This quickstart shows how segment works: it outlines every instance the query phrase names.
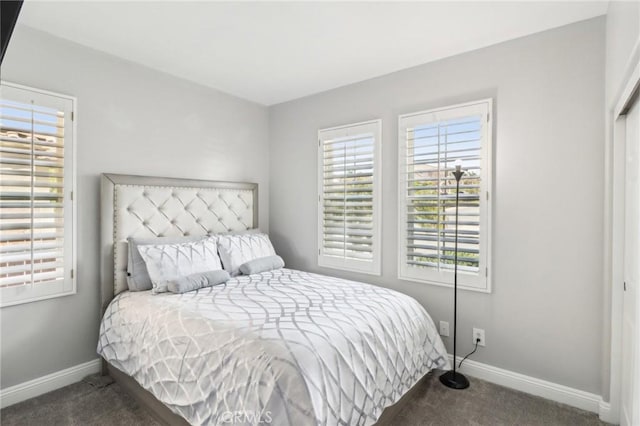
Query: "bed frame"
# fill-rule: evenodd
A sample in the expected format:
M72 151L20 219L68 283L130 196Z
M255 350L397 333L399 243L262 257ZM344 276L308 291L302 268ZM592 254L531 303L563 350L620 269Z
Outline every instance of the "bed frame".
M127 238L132 237L149 237L199 235L205 236L209 234L242 231L258 227L258 184L254 183L213 181L111 174L103 174L101 184L101 304L103 313L115 295L127 290L126 271L128 252ZM188 424L186 420L176 414L139 385L134 379L103 360L103 374L108 374L128 392L162 424L174 426ZM376 425L380 426L391 424L404 405L422 388L426 375L395 404L386 408Z

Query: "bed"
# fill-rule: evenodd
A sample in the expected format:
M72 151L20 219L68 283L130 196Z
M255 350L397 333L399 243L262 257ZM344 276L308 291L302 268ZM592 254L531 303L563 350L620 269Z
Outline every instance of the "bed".
M449 369L446 351L427 312L412 298L386 288L285 268L234 277L223 284L181 294L127 291L127 238L202 235L245 231L258 227L257 184L114 175L102 175L102 318L98 349L108 373L165 424L187 424L367 425L388 423L431 369Z

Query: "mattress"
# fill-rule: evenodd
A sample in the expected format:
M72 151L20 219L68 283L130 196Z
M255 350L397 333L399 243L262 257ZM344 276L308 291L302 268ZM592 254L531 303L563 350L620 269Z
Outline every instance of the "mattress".
M225 284L182 294L152 294L148 292L124 292L115 297L108 307L101 322L98 353L111 364L131 377L173 411L194 425L270 423L280 425L369 425L375 423L386 407L395 403L424 375L434 368L450 369L445 349L432 320L423 307L411 297L382 287L289 269L282 269L263 273L233 278Z

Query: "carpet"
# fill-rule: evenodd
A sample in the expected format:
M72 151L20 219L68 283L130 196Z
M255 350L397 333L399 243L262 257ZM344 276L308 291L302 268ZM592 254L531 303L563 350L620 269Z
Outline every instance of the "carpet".
M578 426L604 425L595 414L526 394L480 380L471 378L471 386L465 390L452 390L440 385L436 374L430 374L427 380L422 383L419 390L396 417L393 423L399 426L501 426L557 426L565 425ZM108 376L92 375L82 381L6 408L0 411L1 426L80 425L128 426L132 425L151 426L159 425L149 413L131 398Z

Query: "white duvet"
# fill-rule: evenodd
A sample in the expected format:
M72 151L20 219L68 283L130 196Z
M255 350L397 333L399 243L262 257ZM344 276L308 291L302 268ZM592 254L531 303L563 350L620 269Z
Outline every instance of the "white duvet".
M101 324L98 353L115 367L129 375L171 409L192 424L266 424L298 426L309 425L370 425L378 419L385 407L393 404L422 377L434 368L449 368L445 349L430 317L420 304L410 297L381 287L288 269L234 278L225 284L179 295L166 293L153 296L150 292L125 292L115 297L107 309Z

